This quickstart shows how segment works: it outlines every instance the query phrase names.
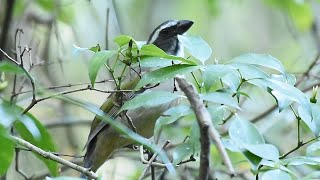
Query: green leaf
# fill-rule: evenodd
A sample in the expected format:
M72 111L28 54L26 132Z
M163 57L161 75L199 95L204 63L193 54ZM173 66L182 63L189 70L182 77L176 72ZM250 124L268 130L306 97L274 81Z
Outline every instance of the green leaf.
M187 64L196 65L194 62L181 57L169 55L165 53L162 49L158 48L156 45L152 44L147 44L143 45L140 52L140 56L147 56L160 57L164 59L162 60L179 60L179 61Z
M0 71L3 72L13 73L20 74L24 73L24 71L17 65L8 61L1 61L0 64Z
M236 143L230 139L222 138L222 142L225 148L233 152L242 152L242 151Z
M119 47L123 47L124 45L128 45L129 41L131 40L135 41L134 40L132 37L124 35L119 35L121 36L117 36L114 40L115 43L118 44Z
M191 145L192 144L186 143L182 143L184 144L177 145L174 150L173 153L173 164L175 165L187 159L187 157L190 157L193 153L193 149Z
M283 165L284 164L280 161L272 161L263 159L260 164L264 166L271 167L273 170L273 168L277 168L290 174L293 176L297 177L297 175L293 173L290 169Z
M216 82L220 83L220 79L222 79L223 82L225 78L228 74L231 74L235 76L235 77L239 77L239 73L237 72L235 68L229 65L211 64L210 65L206 65L205 68L203 78L204 76L204 85L207 91L211 88L213 84L218 83Z
M89 76L92 87L94 87L95 81L98 73L102 65L110 58L115 54L116 54L116 51L111 51L105 50L103 51L102 51L95 53L91 60L90 59L89 66Z
M174 65L158 69L150 72L143 75L141 79L137 85L135 89L137 89L149 84L157 84L162 82L173 78L178 75L183 74L181 75L186 74L192 72L200 68L199 66L190 65L184 64L176 64Z
M269 55L263 54L254 54L248 53L250 54L245 54L232 59L230 63L235 63L233 62L247 64L257 65L270 68L278 71L282 73L283 74L285 73L285 69L279 60Z
M207 59L208 60L210 57L212 53L212 50L208 44L199 36L198 36L179 35L178 34L178 39L182 44L188 50L191 55L202 62L203 65Z
M0 165L0 176L4 175L7 171L11 164L14 154L14 144L10 138L8 137L8 133L6 129L0 124L0 150L1 148L0 155L1 162Z
M211 115L212 121L214 125L220 125L222 124L224 120L224 115L225 117L227 107L225 106L220 106L216 107L212 106L208 106L210 107L207 107L207 109L210 115Z
M262 161L263 159L260 157L254 154L247 150L243 151L243 154L251 164L251 169L255 171L257 171L258 167L258 166Z
M263 175L261 179L264 180L290 180L292 179L288 173L279 169L273 169L275 170L270 170L265 172L264 174L263 172Z
M277 148L274 145L270 144L246 144L245 147L247 150L256 155L264 159L276 161L280 160L279 159L279 152Z
M56 97L58 98L83 108L93 113L98 116L101 120L106 122L116 130L120 133L122 133L136 142L143 145L147 148L158 154L162 160L166 165L167 169L171 172L175 172L174 168L171 163L164 151L159 147L149 142L149 140L143 137L136 133L135 133L130 129L118 121L115 121L114 119L104 112L98 107L94 105L87 102L83 102L73 99L65 97Z
M140 58L140 67L164 67L172 65L172 60L158 57L148 56L144 56ZM177 64L180 62L175 60L174 63Z
M262 136L259 132L255 125L247 120L241 119L237 116L236 117L238 118L236 118L231 122L229 130L229 135L231 139L237 143L244 144L264 144L265 142Z
M82 178L67 176L61 176L59 177L53 177L55 178L50 177L46 177L46 180L84 180Z
M52 152L56 152L56 148L52 139L50 135L46 129L40 122L39 120L35 118L32 114L28 113L27 114L19 117L19 122L18 120L15 124L15 128L16 130L23 139L40 148L46 151ZM51 174L51 175L56 176L58 175L58 164L54 161L45 158L35 153L34 153L41 161L45 163Z
M17 117L14 106L11 105L10 102L4 101L2 101L0 105L0 125L4 126L5 128L9 128L12 124L17 118Z
M275 98L278 105L279 111L280 112L288 107L292 104L293 100L291 100L291 97L281 93L279 91L275 90L274 89L271 93Z
M270 76L268 74L257 67L253 65L249 64L234 63L230 64L230 65L237 69L240 73L242 77L243 78L247 80L261 78L270 78Z
M37 5L38 5L45 10L51 12L53 12L55 7L55 2L51 0L36 0Z
M311 6L310 3L296 3L292 2L294 3L290 3L289 10L290 16L293 20L294 23L299 30L304 31L310 30L314 21L314 17L315 17L312 12L313 11Z
M190 137L189 141L188 141L190 144L192 148L193 152L193 154L194 154L200 151L200 146L201 148L200 141L200 129L198 124L197 121L193 121L193 122L190 128L191 129L189 137ZM193 119L195 119L194 117Z
M320 148L320 141L316 141L318 142L315 142L308 146L306 151L306 155L309 156L319 156L320 154L320 150L319 152Z
M313 157L299 156L295 156L297 157L288 158L283 160L283 162L284 164L294 166L303 165L307 164L308 165L315 165L319 166L320 164L320 157Z
M203 100L204 100L215 103L222 105L226 105L237 109L240 110L242 110L239 106L236 100L232 96L232 94L224 92L211 92L213 93L208 93L204 95L203 94L199 94L200 98Z
M120 112L124 110L137 109L135 108L144 107L146 108L151 107L158 106L162 104L168 103L178 98L182 97L182 96L175 93L168 92L164 91L147 91L147 92L140 94L134 98L124 103L124 104L119 111Z
M95 53L99 52L100 51L101 51L100 45L98 43L97 45L90 48L88 49Z
M237 93L238 89L238 86L239 88L241 82L241 78L239 76L232 73L228 73L222 80L222 82L228 86L232 92Z
M320 130L320 105L316 104L310 103L311 108L311 112L312 116L310 116L310 114L307 110L307 109L302 106L299 106L298 109L298 113L301 118L303 121L310 129L313 133L315 137L319 136Z
M277 99L278 101L281 100L287 99L287 100L296 102L300 104L308 113L310 116L311 114L311 107L308 98L298 89L291 85L277 80L271 79L255 79L247 81L262 88L268 92L270 92L270 88L272 90L271 93L274 94L275 90L278 97L282 95L283 98L281 99ZM285 104L287 103L282 103Z
M174 122L180 118L189 114L193 112L192 111L190 108L190 106L182 105L178 105L180 106L173 107L164 112L162 116L157 120L154 129L154 136L156 137L160 130L162 126L174 123Z

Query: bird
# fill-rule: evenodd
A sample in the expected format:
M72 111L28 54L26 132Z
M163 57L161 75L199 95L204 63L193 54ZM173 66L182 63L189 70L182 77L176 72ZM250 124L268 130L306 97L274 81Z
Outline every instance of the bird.
M86 151L83 162L84 167L96 172L103 163L110 158L113 152L117 150L125 147L134 143L131 139L125 137L118 132L104 121L102 121L97 115L92 122L90 131L86 145L85 144ZM178 39L178 35L184 35L190 28L194 22L190 20L169 20L164 22L154 29L147 41L146 44L153 44L168 54L171 55L183 57L183 48ZM152 138L154 126L156 121L161 115L163 113L170 108L177 105L178 101L173 101L156 107L146 108L142 107L137 109L130 110L126 113L130 118L136 128L136 132L140 135L146 138ZM119 114L118 113L120 107L116 103L118 98L114 92L107 99L100 108L102 110L116 120L121 122L128 127L131 127L127 119ZM169 90L173 87L174 81L162 83L157 86L157 90ZM135 78L135 79L124 85L122 89L134 89L135 85L139 82L139 78ZM136 92L128 92L124 96L129 100L137 96ZM81 177L85 179L87 178L83 173Z

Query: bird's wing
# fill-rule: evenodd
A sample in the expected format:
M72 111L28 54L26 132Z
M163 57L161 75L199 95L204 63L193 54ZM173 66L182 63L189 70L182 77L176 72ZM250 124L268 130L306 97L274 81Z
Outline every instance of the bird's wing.
M84 150L97 135L103 128L108 128L109 126L104 120L103 122L99 116L95 116L94 120L92 122L90 131L87 142L83 148ZM115 99L114 93L113 93L109 95L107 99L100 108L102 110L105 112L114 119L115 119L121 107L114 105L114 97ZM132 90L136 86L140 79L137 75L135 78L134 78L130 81L122 85L121 89L124 90ZM136 95L136 93L134 92L127 92L129 93L125 93L128 98L129 99L133 99Z

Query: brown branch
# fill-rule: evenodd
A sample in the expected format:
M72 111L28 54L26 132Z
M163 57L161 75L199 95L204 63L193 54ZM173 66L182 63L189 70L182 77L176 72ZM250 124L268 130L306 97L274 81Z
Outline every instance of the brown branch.
M75 164L71 162L57 156L49 152L47 152L39 148L24 140L15 136L10 136L16 143L29 149L43 157L47 159L49 159L69 167L79 172L80 172L93 179L98 179L98 176L93 172L81 166Z
M211 121L211 117L209 113L206 109L199 97L195 92L195 91L192 85L188 84L188 83L184 78L180 77L176 77L176 79L179 85L180 89L184 92L188 99L194 111L197 118L198 122L201 126L200 127L200 131L204 130L203 129L202 127L208 126L208 133L210 137L214 141L217 148L219 152L222 157L222 159L228 170L231 174L235 175L235 172L230 159L221 141L219 133L217 131L213 125ZM205 163L207 162L203 162L204 158L202 158L202 162L199 163ZM202 167L201 164L200 167Z
M200 139L201 144L200 161L199 174L198 179L201 180L207 180L209 175L209 170L210 170L209 166L210 150L210 141L208 133L209 125L207 124L199 124L200 127L201 128L200 133L201 134ZM199 121L197 122L199 123Z

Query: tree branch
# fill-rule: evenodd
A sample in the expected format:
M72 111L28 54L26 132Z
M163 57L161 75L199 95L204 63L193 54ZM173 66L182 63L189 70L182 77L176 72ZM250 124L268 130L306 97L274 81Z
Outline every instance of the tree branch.
M89 177L93 179L98 179L98 176L93 172L81 166L75 164L71 162L57 156L49 152L47 152L39 148L24 140L15 136L11 136L13 135L9 136L18 144L23 146L27 148L45 158L50 159L54 161L69 167L84 174Z
M222 157L222 159L228 170L234 177L235 173L235 172L230 159L220 139L220 135L214 127L211 121L211 117L209 113L199 98L199 96L195 93L194 89L184 78L180 77L176 77L176 79L179 85L180 89L184 92L188 99L194 111L200 126L201 135L204 127L208 126L208 134L213 141L214 141L219 152ZM204 164L199 166L202 167L205 165L204 157L200 159L203 160L199 163L201 164L203 163Z

